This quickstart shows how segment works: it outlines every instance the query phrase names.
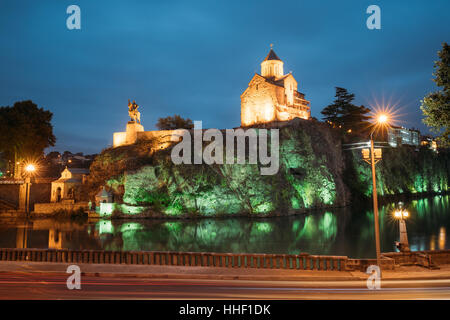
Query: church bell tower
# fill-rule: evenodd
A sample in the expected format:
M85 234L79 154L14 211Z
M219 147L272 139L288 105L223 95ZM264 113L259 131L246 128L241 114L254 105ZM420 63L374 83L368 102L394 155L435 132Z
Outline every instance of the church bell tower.
M264 77L269 78L273 77L278 78L282 77L284 75L283 68L283 61L277 56L273 50L272 46L271 44L271 48L268 54L264 60L261 64L261 75Z

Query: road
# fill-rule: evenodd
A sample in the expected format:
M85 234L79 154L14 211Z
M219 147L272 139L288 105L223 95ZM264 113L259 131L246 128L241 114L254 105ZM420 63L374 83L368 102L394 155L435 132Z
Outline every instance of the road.
M0 299L172 299L300 299L450 299L450 279L432 280L390 280L382 281L380 290L368 290L365 281L258 281L234 280L213 280L155 279L81 276L81 290L68 290L66 284L67 274L60 273L56 274L45 273L4 272L0 274Z

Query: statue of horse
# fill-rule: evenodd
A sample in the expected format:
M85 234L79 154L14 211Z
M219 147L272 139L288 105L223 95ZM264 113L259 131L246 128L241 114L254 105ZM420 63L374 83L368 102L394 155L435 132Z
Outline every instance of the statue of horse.
M137 110L139 106L138 106L134 100L133 99L133 103L130 103L130 100L128 100L128 105L129 115L132 121L136 122L140 124L140 112Z

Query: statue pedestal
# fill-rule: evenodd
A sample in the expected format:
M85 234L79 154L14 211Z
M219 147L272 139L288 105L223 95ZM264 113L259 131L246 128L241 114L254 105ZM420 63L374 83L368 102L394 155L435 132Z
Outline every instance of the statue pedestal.
M127 123L126 132L126 144L132 144L136 142L137 138L137 132L142 132L144 131L144 127L140 124L134 121L130 121Z

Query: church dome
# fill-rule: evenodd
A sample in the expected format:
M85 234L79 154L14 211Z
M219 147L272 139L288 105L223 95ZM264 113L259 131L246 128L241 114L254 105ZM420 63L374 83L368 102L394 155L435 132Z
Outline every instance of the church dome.
M264 77L272 77L279 78L283 76L284 75L283 66L283 62L276 54L272 48L271 48L268 54L264 60L261 64L261 75Z
M273 50L272 48L271 48L268 54L264 60L264 61L271 60L277 60L282 61L276 54Z

